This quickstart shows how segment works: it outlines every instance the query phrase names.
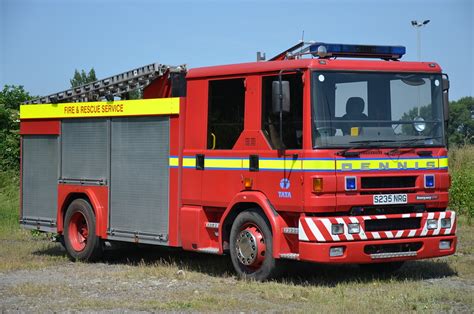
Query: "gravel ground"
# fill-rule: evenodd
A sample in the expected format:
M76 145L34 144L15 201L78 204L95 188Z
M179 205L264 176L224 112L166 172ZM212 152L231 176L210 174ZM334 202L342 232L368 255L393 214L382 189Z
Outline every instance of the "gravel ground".
M263 283L241 281L235 278L227 257L223 257L170 250L144 248L113 252L101 262L91 264L69 262L60 244L52 244L45 240L34 240L34 247L41 247L24 256L35 267L0 271L0 312L126 312L187 311L249 312L254 310L283 312L296 310L304 312L351 311L352 304L361 307L354 312L372 311L367 306L390 311L473 312L474 281L472 275L473 259L472 254L462 254L435 260L408 262L397 275L386 277L361 274L356 266L326 266L303 263L288 264L289 273L283 278L275 282ZM0 260L8 260L4 251L7 244L15 247L23 241L33 242L27 239L13 241L0 239ZM34 261L38 259L43 263L48 258L52 259L51 263L35 265ZM373 305L370 301L371 297L375 300Z

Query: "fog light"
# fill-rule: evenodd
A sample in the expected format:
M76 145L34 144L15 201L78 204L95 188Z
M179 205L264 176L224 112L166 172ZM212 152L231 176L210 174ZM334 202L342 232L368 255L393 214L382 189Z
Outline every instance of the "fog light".
M434 188L435 186L435 179L434 175L425 175L424 178L424 187L427 188Z
M352 224L348 224L348 230L349 234L356 234L360 233L360 227L359 223L350 223Z
M433 229L437 229L438 225L438 220L436 219L430 219L428 220L427 221L427 229L431 230Z
M330 257L334 257L343 256L344 252L344 247L331 247L330 250L330 254L329 252Z
M451 219L449 218L442 218L441 221L441 228L451 228Z
M443 240L439 242L439 249L442 250L446 250L451 248L451 241L447 240Z
M356 190L357 188L357 184L356 177L350 176L346 176L345 179L345 187L346 191Z
M344 225L342 224L332 224L331 231L331 233L334 235L338 235L343 233L344 231Z

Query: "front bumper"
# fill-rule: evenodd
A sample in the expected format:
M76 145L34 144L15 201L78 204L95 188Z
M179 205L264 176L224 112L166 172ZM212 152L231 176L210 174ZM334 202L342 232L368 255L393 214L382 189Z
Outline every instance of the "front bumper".
M382 240L360 241L350 241L327 243L321 243L299 242L299 260L322 263L356 263L360 264L365 263L401 261L430 258L451 255L456 251L457 238L454 234L447 236L441 236L420 238L402 239ZM405 256L381 258L379 254L375 259L373 254L364 253L366 246L375 246L383 244L412 244L420 242L422 247L409 256ZM330 249L333 247L343 247L343 256L330 257ZM451 245L449 249L439 250L440 241L450 241Z
M301 216L299 220L298 236L299 244L299 260L327 263L365 263L419 259L450 255L455 252L457 239L455 235L456 229L456 216L454 211L448 211L383 215L327 217ZM349 224L359 224L361 230L357 233L349 233ZM340 251L344 253L340 256L330 256L330 249L338 246ZM332 234L332 226L336 224L342 227L343 232L337 235ZM440 241L449 241L451 246L447 249L440 249ZM450 228L442 228L441 219L450 221ZM428 227L428 221L432 221L437 220L437 227L433 229ZM385 229L391 227L398 227L395 229ZM407 229L408 226L414 229Z

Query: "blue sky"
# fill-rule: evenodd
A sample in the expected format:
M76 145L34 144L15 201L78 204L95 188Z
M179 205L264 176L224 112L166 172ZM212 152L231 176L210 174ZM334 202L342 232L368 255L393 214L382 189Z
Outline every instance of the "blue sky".
M94 67L99 78L108 76L150 63L157 62L173 65L184 64L193 67L254 61L256 51L265 51L269 57L289 47L300 40L304 29L306 40L349 43L406 45L408 51L403 60L416 60L416 33L409 21L415 19L431 19L430 23L422 29L422 60L438 62L451 79L450 99L457 99L463 96L474 96L474 33L473 29L474 5L472 0L453 0L343 1L215 1L173 1L121 0L115 1L95 0L0 0L0 84L20 84L33 94L43 95L66 89L75 69L87 69Z

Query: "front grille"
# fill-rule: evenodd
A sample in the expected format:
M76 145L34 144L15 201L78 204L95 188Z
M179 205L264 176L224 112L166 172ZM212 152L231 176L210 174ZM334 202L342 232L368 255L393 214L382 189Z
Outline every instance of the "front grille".
M400 230L413 229L420 229L421 218L397 218L393 219L385 219L365 220L365 232L380 231Z
M390 244L370 245L366 245L364 248L364 253L369 254L391 253L406 252L415 252L421 249L423 243L419 242L414 242L416 243L406 243Z
M416 176L408 176L390 177L386 177L383 176L379 177L361 177L361 187L364 189L387 188L410 188L415 187L416 180Z

